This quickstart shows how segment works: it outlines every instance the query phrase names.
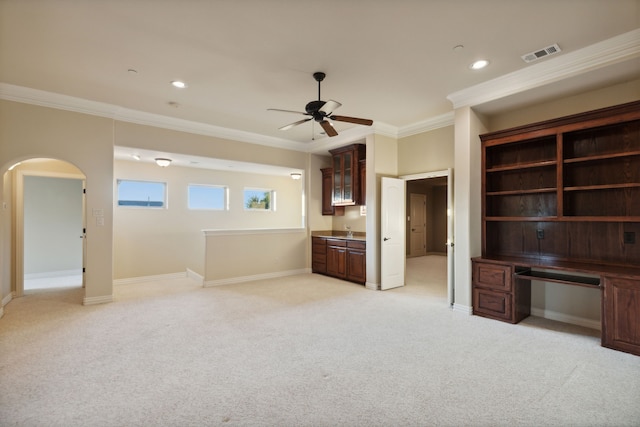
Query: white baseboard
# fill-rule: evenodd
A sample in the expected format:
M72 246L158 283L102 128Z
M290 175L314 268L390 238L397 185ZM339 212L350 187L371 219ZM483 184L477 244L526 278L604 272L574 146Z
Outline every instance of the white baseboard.
M204 277L190 269L187 269L186 272L186 276L191 279L196 281L197 282L202 285L204 284Z
M369 290L380 290L380 285L372 282L367 282L369 281L365 282L365 288Z
M175 279L183 278L187 277L187 272L181 272L179 273L173 273L158 275L144 276L128 278L114 280L113 283L114 286L121 285L133 284L151 281Z
M205 287L212 287L224 285L248 282L259 280L269 279L294 275L307 274L312 271L308 268L303 269L278 272L246 276L224 279L213 280L205 281L203 285Z
M13 293L8 293L2 300L0 308L1 307L3 307L7 305L13 298Z
M472 315L473 313L473 308L470 306L463 305L454 303L452 307L452 311L468 315Z
M62 270L47 272L37 273L33 273L25 274L24 277L25 280L29 280L45 278L51 278L58 277L71 276L82 275L82 269L73 269L71 270Z
M584 327L597 330L601 330L601 321L597 320L574 316L549 310L532 307L531 310L531 315L547 319Z
M90 297L85 297L83 300L83 305L87 306L90 305L95 305L100 304L109 303L113 302L113 296L111 295L104 295L106 296Z

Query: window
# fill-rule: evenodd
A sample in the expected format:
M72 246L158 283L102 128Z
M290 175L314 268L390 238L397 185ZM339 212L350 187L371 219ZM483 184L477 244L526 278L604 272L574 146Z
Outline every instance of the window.
M245 188L244 193L244 204L245 210L275 211L275 191L266 189Z
M228 188L223 186L188 184L188 208L191 209L219 210L228 210Z
M151 208L162 208L166 207L166 183L162 182L139 181L125 180L117 180L117 195L118 206L146 207Z

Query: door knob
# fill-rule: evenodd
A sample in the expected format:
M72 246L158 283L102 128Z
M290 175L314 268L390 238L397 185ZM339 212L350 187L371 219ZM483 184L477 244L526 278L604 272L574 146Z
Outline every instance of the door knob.
M383 240L384 241L390 240L390 238L384 237Z

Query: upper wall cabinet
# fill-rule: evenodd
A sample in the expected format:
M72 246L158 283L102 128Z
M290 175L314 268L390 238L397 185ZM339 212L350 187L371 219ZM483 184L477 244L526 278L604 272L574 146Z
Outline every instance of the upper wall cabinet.
M339 206L360 205L364 204L362 187L360 171L360 162L366 160L366 146L363 144L353 144L351 145L331 150L330 151L333 157L333 172L332 195L332 202L333 206Z

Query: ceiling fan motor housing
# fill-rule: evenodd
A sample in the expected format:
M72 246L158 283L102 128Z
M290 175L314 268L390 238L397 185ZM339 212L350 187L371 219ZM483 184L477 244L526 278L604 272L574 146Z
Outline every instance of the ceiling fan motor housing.
M319 121L323 120L326 114L320 111L319 110L323 107L326 102L319 100L309 102L306 106L305 109L307 113L313 116L314 120Z

